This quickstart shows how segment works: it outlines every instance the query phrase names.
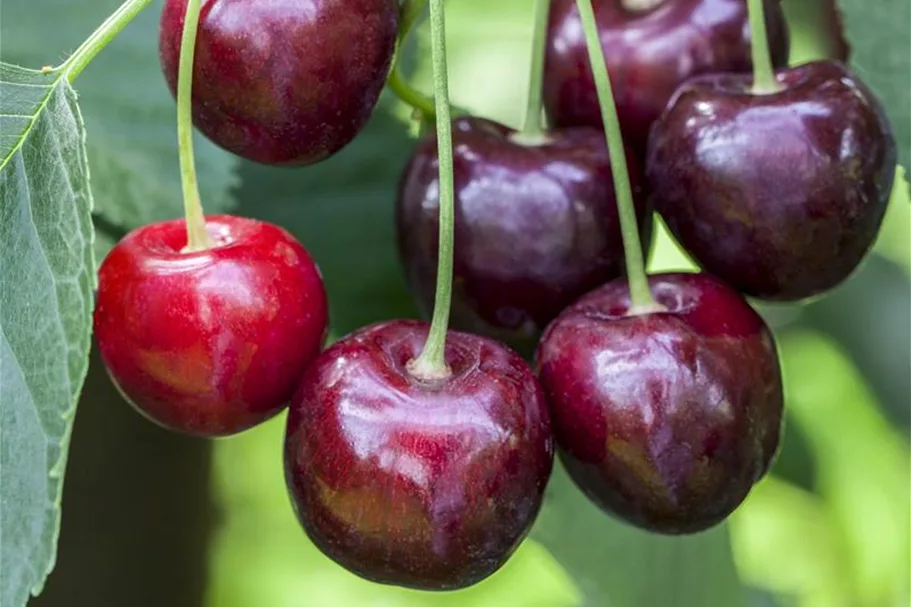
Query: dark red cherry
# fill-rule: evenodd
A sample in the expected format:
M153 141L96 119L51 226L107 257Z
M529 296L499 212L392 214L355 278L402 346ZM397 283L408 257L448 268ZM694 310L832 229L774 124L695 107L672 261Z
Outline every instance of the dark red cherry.
M455 328L494 336L529 355L546 325L565 307L591 289L622 274L624 259L609 158L602 130L575 128L547 133L544 141L528 142L512 129L481 118L460 118L453 125L455 201L454 292L452 322ZM398 250L411 288L426 314L433 308L437 267L439 191L436 136L427 137L419 144L401 179L397 207ZM645 250L650 242L651 213L641 171L635 158L628 158L634 197Z
M536 353L539 375L549 403L560 456L574 482L600 508L646 530L669 534L690 533L709 528L729 516L768 469L779 442L783 401L781 375L773 336L760 317L736 291L706 274L664 274L649 277L652 293L666 311L631 315L626 279L614 281L587 295L561 314L548 328Z
M745 72L752 69L747 0L593 0L602 46L611 76L618 114L626 143L642 154L646 146L650 125L659 115L679 84L694 74L717 72ZM579 15L574 0L553 0L551 4L544 85L544 101L553 125L558 127L584 125L600 127L601 117ZM789 45L786 24L778 0L765 0L765 13L773 62L777 66L786 65Z
M819 294L839 284L855 269L874 242L886 210L895 172L897 148L884 112L871 91L842 64L832 61L821 61L778 72L781 91L764 95L752 92L750 75L713 75L698 77L682 85L665 114L655 123L650 144L647 170L655 195L655 205L682 246L708 271L750 296L776 300L797 300Z
M418 321L391 321L361 329L329 347L308 370L291 405L285 441L285 474L293 504L305 531L320 550L350 571L376 582L430 590L463 588L482 580L502 566L527 533L538 512L552 466L553 452L549 418L541 390L529 367L517 354L490 339L449 331L444 356L453 374L446 379L423 381L413 376L405 366L420 353L429 327Z
M221 436L237 433L269 418L286 406L304 371L321 350L327 328L327 300L319 270L302 245L286 231L269 223L233 216L207 216L205 225L216 246L199 252L181 252L187 243L186 224L182 219L147 225L130 232L108 253L100 268L94 331L104 364L123 395L138 411L156 423L176 431L201 436Z
M274 165L300 166L317 162L338 151L355 137L367 121L385 83L395 45L398 23L398 6L395 0L311 0L296 2L285 0L203 0L197 38L193 87L193 120L198 129L220 146L246 159ZM176 90L180 46L187 0L166 0L160 23L160 58L164 74L172 93Z

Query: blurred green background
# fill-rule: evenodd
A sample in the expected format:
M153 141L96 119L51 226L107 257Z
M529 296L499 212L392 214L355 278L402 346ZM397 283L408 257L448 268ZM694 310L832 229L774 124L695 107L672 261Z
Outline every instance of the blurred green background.
M807 305L760 308L776 329L784 364L787 416L785 443L772 475L758 485L727 526L700 539L657 541L617 525L592 528L594 514L556 518L557 496L545 506L540 526L501 572L473 588L456 593L428 594L375 585L356 578L320 555L304 536L291 512L280 468L283 416L237 438L208 443L172 436L144 422L120 401L95 358L80 406L66 484L59 562L36 606L311 607L528 606L723 607L907 607L909 603L911 476L909 446L911 379L911 214L905 188L898 188L874 253L848 282L826 297ZM414 315L396 265L390 220L396 174L410 149L407 109L387 97L362 138L326 164L296 172L242 164L234 193L242 212L284 224L303 240L321 263L333 303L334 329L340 333L379 318ZM448 13L452 101L482 115L517 126L524 103L532 15L528 1L450 0ZM819 27L820 0L786 0L795 63L826 55L831 44ZM658 270L694 267L661 229L649 267ZM718 587L733 579L725 569L728 535L736 571L749 593L726 604ZM99 213L99 253L125 228ZM429 69L419 40L414 65L415 82L428 89ZM701 597L655 603L647 586L665 586L665 596ZM647 546L638 562L619 546ZM597 589L616 589L617 602ZM564 479L553 492L570 492ZM701 595L685 584L705 585Z

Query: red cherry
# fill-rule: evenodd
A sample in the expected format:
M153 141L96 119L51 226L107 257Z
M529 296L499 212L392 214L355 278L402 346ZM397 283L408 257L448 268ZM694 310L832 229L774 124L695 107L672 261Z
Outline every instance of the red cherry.
M319 270L303 246L286 231L266 222L231 216L209 216L205 221L215 246L199 252L182 252L187 242L185 219L147 225L131 232L112 249L101 265L94 328L101 356L115 384L138 411L156 423L176 431L201 436L222 436L239 432L272 417L287 404L306 367L318 354L325 338L327 323L327 299Z
M422 351L429 325L415 321L390 321L361 329L329 347L308 370L290 407L285 444L285 473L292 501L305 531L320 550L352 572L376 582L433 590L464 588L486 578L503 565L528 532L540 508L553 460L553 438L541 388L527 364L514 352L491 339L450 331L447 336L445 358L452 374L445 379L424 381L412 376L406 365Z
M544 140L533 144L518 141L516 132L500 124L476 117L462 117L453 122L455 246L454 251L452 326L457 329L484 334L506 342L522 354L530 354L547 324L581 295L622 273L624 259L610 164L603 131L587 128L574 128L548 132ZM435 297L439 224L439 165L436 137L432 135L421 140L401 177L396 216L399 253L411 290L428 316ZM636 158L629 154L628 167L644 251L650 243L652 215L643 173Z
M707 274L663 274L648 277L652 292L665 311L631 315L628 284L622 279L606 284L569 307L546 329L537 354L539 376L551 409L560 457L574 481L598 507L644 529L667 534L692 533L718 524L740 504L753 486L768 470L779 443L783 402L781 374L772 332L737 291Z
M886 113L872 91L840 62L825 60L776 72L781 89L773 93L755 93L750 75L720 74L696 77L683 84L652 129L648 153L647 173L654 193L653 202L677 240L704 269L751 297L791 302L823 294L849 278L873 246L886 212L896 170L896 144Z
M595 0L593 4L601 42L610 72L620 122L626 144L644 155L651 123L658 117L680 83L697 74L721 72L748 72L752 66L750 53L751 43L746 0L660 0L641 10L631 8L635 3L629 0ZM545 105L555 127L592 126L601 128L601 116L579 14L574 0L553 0L550 13L545 79L543 92ZM786 23L778 0L764 0L771 55L775 66L786 65L789 47Z
M193 100L193 120L198 129L218 145L238 155L257 162L283 166L302 166L323 160L349 143L363 129L382 91L395 48L398 25L398 6L395 0L203 0L201 9L194 65ZM161 17L159 45L161 66L172 93L176 91L180 51L187 0L166 0Z

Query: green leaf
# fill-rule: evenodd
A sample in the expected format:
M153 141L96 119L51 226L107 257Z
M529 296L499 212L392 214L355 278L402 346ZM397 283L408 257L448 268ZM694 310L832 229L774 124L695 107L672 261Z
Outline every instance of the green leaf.
M531 536L542 543L568 571L585 596L582 605L589 607L632 607L655 606L742 607L746 600L734 566L726 525L720 525L709 531L690 536L668 537L649 534L614 520L590 503L572 482L561 465L556 465L548 488L543 509Z
M911 27L911 4L906 0L882 0L872 3L867 0L839 0L845 19L846 34L852 49L851 64L856 73L876 91L888 114L898 144L899 160L906 170L911 166L911 93Z
M125 230L153 221L181 216L182 205L177 148L175 102L167 88L158 63L158 36L159 4L155 3L134 19L115 40L102 51L79 77L77 85L87 128L91 135L88 144L88 157L92 169L95 209L108 223ZM120 4L122 0L30 0L4 3L0 31L4 61L32 67L59 63ZM237 159L198 136L195 151L203 202L208 213L227 211L235 206L230 190L238 184L236 175Z
M875 399L847 355L827 336L811 331L787 332L781 341L783 369L792 380L785 386L790 418L809 439L818 467L818 491L827 503L849 550L850 568L845 579L854 587L852 606L871 607L908 604L911 555L909 512L911 508L911 456L907 442L882 415ZM892 363L907 372L907 360L897 356Z
M94 288L93 232L90 215L92 203L85 146L85 131L74 91L59 72L41 73L0 63L0 123L2 159L0 163L0 355L0 559L0 607L24 606L29 593L39 592L55 561L64 468L76 403L87 370Z
M909 406L909 376L906 370L911 368L911 341L898 337L911 334L911 277L907 270L877 255L871 255L851 277L828 297L821 298L806 306L802 324L804 328L813 329L832 338L849 354L857 370L870 386L876 398L875 404L893 425L907 436L911 436L911 410ZM838 368L808 376L801 376L800 383L818 382L817 390L829 389L832 383L828 373L837 373ZM896 238L903 232L905 245L908 246L909 222L906 215L905 220L892 228ZM893 202L893 207L908 210L909 204L906 200L897 203ZM906 248L905 264L911 264L911 256ZM798 385L795 379L788 384Z
M735 512L730 520L732 542L740 573L750 585L761 588L779 598L783 605L800 606L853 607L857 604L849 574L849 552L830 508L819 496L770 475L755 487L746 505Z
M237 193L241 213L277 223L295 234L314 257L323 273L331 307L331 329L340 336L368 323L391 318L416 318L417 312L406 287L395 249L394 210L397 182L415 143L408 135L406 125L392 117L383 102L364 132L337 155L318 165L294 171L246 163L241 168L243 186Z

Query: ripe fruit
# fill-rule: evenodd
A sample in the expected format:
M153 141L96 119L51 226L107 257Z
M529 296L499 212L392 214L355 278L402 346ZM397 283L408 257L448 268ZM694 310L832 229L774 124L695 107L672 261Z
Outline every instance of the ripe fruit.
M748 295L774 300L797 300L824 292L840 283L855 269L874 242L886 209L894 177L896 158L895 142L882 109L870 90L839 62L821 61L778 72L779 93L759 94L752 92L749 75L706 75L684 83L653 130L649 148L647 171L655 194L655 205L682 246L689 251L702 267Z
M594 291L563 312L548 328L536 353L539 375L550 405L559 454L573 480L595 504L637 526L660 533L688 533L703 530L723 520L743 501L753 484L766 473L778 445L782 411L782 385L776 350L771 331L738 293L707 274L666 274L650 276L651 291L667 311L629 315L629 293L625 279L614 281Z
M314 0L306 2L288 2L284 0L203 0L197 37L193 89L193 124L216 144L244 158L267 164L296 166L315 163L335 153L353 139L366 123L385 83L395 45L398 25L398 7L395 0ZM166 0L160 23L160 57L164 75L173 94L176 90L180 46L187 0Z
M94 315L94 329L102 358L115 384L136 409L154 422L176 431L201 436L221 436L240 432L274 415L287 404L306 366L317 356L324 340L327 322L327 299L318 269L302 245L282 228L255 220L231 216L207 216L206 228L217 246L198 252L183 252L187 239L184 219L146 225L128 234L110 251L100 267L97 303Z
M651 123L657 118L678 85L692 75L713 72L744 72L751 69L749 28L746 0L594 0L594 7L602 44L610 73L620 122L626 144L644 154ZM551 5L544 86L545 105L553 125L559 127L585 125L601 127L601 118L593 78L575 0L553 0ZM788 39L786 25L778 0L765 0L765 12L772 58L776 66L785 66L788 56ZM636 9L636 5L654 5L648 8Z
M553 452L549 418L540 388L526 363L516 354L490 339L449 331L445 358L453 374L444 380L418 380L405 368L421 351L429 326L418 321L390 321L361 329L329 347L308 370L290 407L285 444L285 471L292 502L306 532L320 550L351 571L372 581L422 589L455 589L472 585L498 570L526 535L538 512L552 466Z
M455 198L454 292L452 319L454 328L495 336L522 351L531 352L541 331L567 305L596 286L622 274L624 259L608 154L602 132L584 127L551 132L543 143L525 143L514 130L481 118L460 118L453 123ZM431 135L420 144L402 176L397 204L398 249L411 288L426 314L432 309L437 269L439 218L439 185L436 137ZM639 166L630 158L630 172L645 249L650 241L651 214Z

